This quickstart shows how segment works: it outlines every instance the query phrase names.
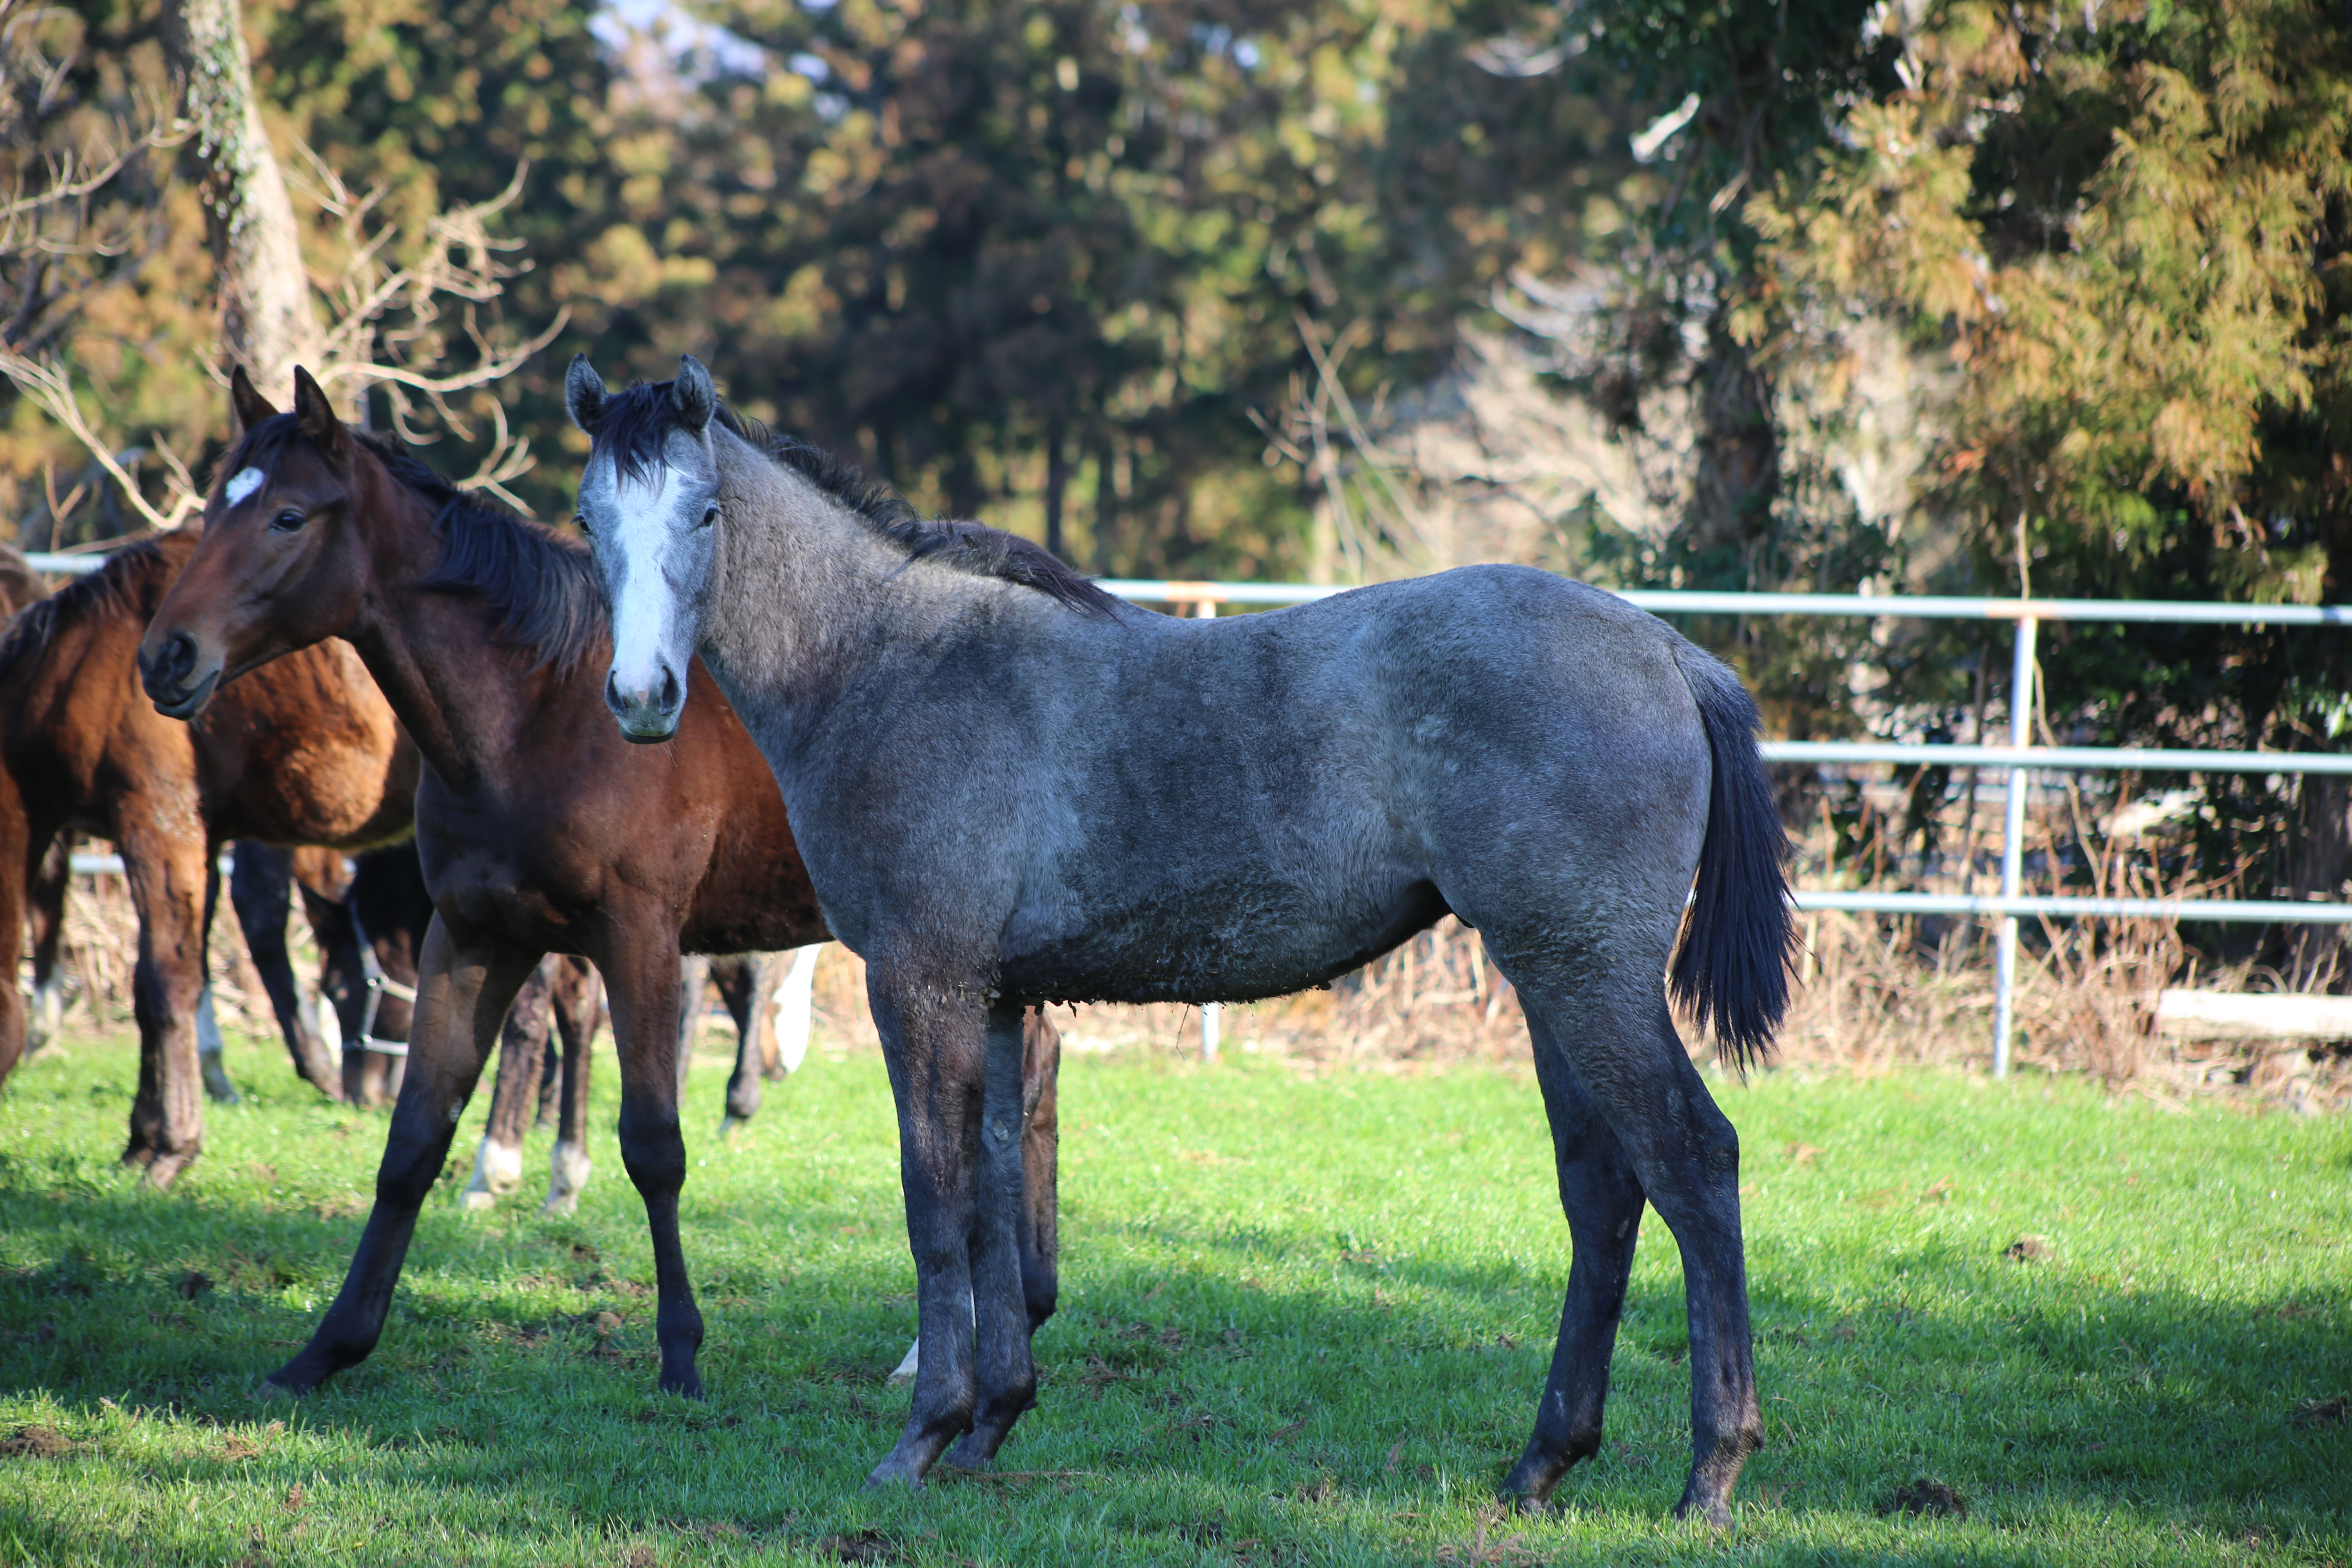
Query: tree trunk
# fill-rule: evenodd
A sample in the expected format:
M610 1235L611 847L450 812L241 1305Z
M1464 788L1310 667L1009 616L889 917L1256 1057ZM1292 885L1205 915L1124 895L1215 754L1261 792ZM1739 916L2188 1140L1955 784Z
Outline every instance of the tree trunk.
M1047 467L1044 500L1045 520L1045 544L1047 551L1058 558L1064 556L1064 512L1067 477L1065 433L1061 417L1056 414L1049 419L1046 432Z
M1770 382L1727 329L1725 306L1718 305L1707 326L1706 358L1699 367L1699 426L1694 491L1683 534L1688 555L1706 581L1688 584L1693 587L1743 589L1770 586L1748 582L1748 550L1768 527L1779 481L1779 452ZM1727 282L1727 295L1737 286Z
M1113 448L1109 437L1099 437L1092 449L1096 477L1090 557L1092 573L1098 576L1108 576L1112 571L1111 552L1118 523L1118 499L1116 488Z
M185 79L188 115L199 132L193 144L207 219L208 240L218 268L223 346L231 361L243 363L259 388L281 406L291 405L293 367L316 360L321 339L319 320L302 262L298 225L280 168L268 141L253 93L239 0L166 0L163 31L173 65Z

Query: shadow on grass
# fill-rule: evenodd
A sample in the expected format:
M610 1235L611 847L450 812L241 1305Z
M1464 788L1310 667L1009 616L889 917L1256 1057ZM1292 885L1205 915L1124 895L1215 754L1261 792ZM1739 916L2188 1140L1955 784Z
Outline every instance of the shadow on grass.
M895 1274L865 1258L803 1259L750 1296L707 1290L709 1405L653 1398L652 1299L609 1272L577 1223L524 1218L496 1228L430 1205L378 1354L299 1405L254 1404L253 1385L306 1340L338 1283L362 1220L216 1200L191 1204L14 1162L0 1170L0 1202L17 1247L50 1261L0 1277L0 1392L58 1405L67 1431L118 1432L133 1410L238 1426L278 1419L341 1444L339 1465L454 1495L530 1538L537 1518L793 1532L807 1521L893 1529L921 1507L853 1491L903 1416L905 1396L879 1384L912 1327L912 1307L884 1295ZM2351 1392L2338 1312L2287 1298L2230 1310L2177 1290L2123 1291L2073 1273L1936 1244L1882 1253L1840 1293L1778 1269L1753 1285L1768 1446L1742 1483L1750 1513L1802 1534L1809 1520L1870 1520L1902 1482L1930 1476L1971 1500L1978 1528L2122 1516L2151 1530L2341 1539L2348 1482L2344 1431L2305 1405ZM1226 1530L1300 1530L1319 1512L1340 1535L1486 1496L1522 1441L1547 1365L1561 1278L1505 1259L1470 1267L1340 1250L1339 1242L1164 1221L1088 1225L1096 1237L1203 1257L1206 1265L1071 1263L1064 1310L1038 1339L1045 1390L1003 1463L1047 1476L1038 1495L1113 1495L1129 1529L1169 1533L1209 1508ZM1609 1444L1560 1489L1572 1516L1656 1522L1678 1489L1687 1453L1687 1339L1677 1280L1637 1275L1616 1357ZM231 1476L295 1485L315 1459L241 1455L203 1435L138 1451L143 1486L206 1485ZM90 1544L67 1519L9 1508L0 1517L26 1548L69 1558ZM1958 1555L1980 1563L2043 1559L1977 1534ZM944 1488L948 1510L979 1509L989 1482ZM1919 1552L1961 1526L1920 1522ZM1649 1248L1672 1247L1653 1217Z

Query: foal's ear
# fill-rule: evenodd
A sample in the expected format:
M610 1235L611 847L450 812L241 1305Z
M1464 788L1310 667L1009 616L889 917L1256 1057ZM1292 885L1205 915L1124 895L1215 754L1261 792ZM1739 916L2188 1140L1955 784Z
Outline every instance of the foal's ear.
M329 459L340 462L347 456L350 433L318 384L304 368L298 365L294 371L296 426L302 437Z
M679 422L688 433L699 437L715 413L717 395L709 373L698 359L689 354L681 356L679 374L672 384L672 399Z
M601 377L593 369L586 353L575 353L567 370L565 381L565 394L568 412L577 426L592 434L603 412L606 395Z
M280 412L256 388L243 363L233 366L230 380L233 407L242 430L248 432Z

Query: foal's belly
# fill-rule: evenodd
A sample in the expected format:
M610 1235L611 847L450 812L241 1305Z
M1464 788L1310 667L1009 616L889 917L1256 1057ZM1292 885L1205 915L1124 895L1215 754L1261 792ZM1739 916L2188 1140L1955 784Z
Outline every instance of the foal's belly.
M1056 921L1058 930L1023 939L1021 921L1009 931L998 984L1003 994L1029 1001L1244 1001L1279 995L1327 984L1390 950L1449 912L1433 884L1401 875L1379 886L1313 895L1296 888L1236 880L1161 889L1089 909L1084 921Z

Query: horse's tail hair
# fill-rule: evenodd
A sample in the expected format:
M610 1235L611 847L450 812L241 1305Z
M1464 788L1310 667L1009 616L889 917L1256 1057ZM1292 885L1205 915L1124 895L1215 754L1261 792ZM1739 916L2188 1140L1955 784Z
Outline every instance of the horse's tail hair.
M1697 647L1684 644L1675 658L1698 707L1712 758L1707 821L1694 888L1669 973L1669 994L1702 1029L1712 1029L1719 1054L1745 1070L1767 1053L1788 1005L1794 932L1785 865L1790 847L1755 737L1759 714L1748 693L1730 670Z

